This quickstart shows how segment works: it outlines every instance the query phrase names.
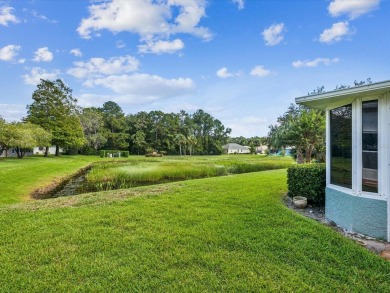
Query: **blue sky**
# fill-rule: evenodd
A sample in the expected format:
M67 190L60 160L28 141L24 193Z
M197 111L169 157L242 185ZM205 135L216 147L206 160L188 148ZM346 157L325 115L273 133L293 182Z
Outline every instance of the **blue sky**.
M26 105L32 102L31 96L40 78L49 79L61 78L73 91L81 106L99 106L110 100L117 102L127 114L142 111L161 110L167 112L177 112L182 109L191 113L201 108L233 129L232 136L263 136L267 134L269 124L274 123L296 97L304 95L323 84L328 91L341 84L353 85L353 81L370 78L375 82L389 80L390 50L390 0L157 0L113 0L109 1L49 0L0 0L0 115L9 121L17 120L26 115Z

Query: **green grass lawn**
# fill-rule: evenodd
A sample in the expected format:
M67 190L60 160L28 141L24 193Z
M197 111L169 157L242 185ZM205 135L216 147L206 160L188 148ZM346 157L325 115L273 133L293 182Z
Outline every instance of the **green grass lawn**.
M0 292L172 292L390 292L390 264L327 227L304 217L285 207L281 200L286 190L286 170L281 170L268 171L195 180L128 189L96 193L11 205L0 207Z
M43 158L44 157L34 157L30 156L22 159L12 158L0 158L0 205L16 203L29 200L29 194L37 188L50 184L53 180L57 180L66 176L74 173L81 168L86 166L93 162L98 160L98 157L88 156L67 156Z
M181 180L186 179L183 174L196 175L196 173L210 170L210 173L200 177L208 177L218 175L213 173L217 166L221 166L225 169L237 168L236 173L279 168L285 168L294 162L290 157L268 157L248 155L238 156L229 156L186 156L180 157L172 156L168 156L161 158L146 158L143 156L132 156L128 158L114 159L103 159L96 156L71 156L51 157L47 158L41 157L26 157L22 159L12 158L0 158L0 205L17 203L26 201L31 199L29 195L38 188L49 185L52 181L58 181L67 176L76 173L77 170L94 162L125 161L129 162L127 169L110 168L107 173L99 173L100 177L94 178L91 185L97 185L106 177L110 178L119 174L119 180L124 172L126 177L133 175L139 179L142 179L146 177L154 179L158 182L159 176L172 177L170 180ZM130 186L132 186L132 178L130 178ZM122 166L118 164L114 164L115 167ZM131 167L136 165L136 169ZM149 183L153 183L152 179Z

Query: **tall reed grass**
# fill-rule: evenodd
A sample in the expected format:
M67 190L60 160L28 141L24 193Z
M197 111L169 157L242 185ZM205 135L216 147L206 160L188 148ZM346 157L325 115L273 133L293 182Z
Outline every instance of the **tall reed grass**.
M86 177L85 191L101 191L134 187L139 186L170 182L183 180L212 177L269 170L286 168L292 164L292 160L269 159L259 160L240 160L236 159L222 160L195 160L191 158L186 160L179 159L175 160L159 161L139 160L123 162L107 162L95 165Z

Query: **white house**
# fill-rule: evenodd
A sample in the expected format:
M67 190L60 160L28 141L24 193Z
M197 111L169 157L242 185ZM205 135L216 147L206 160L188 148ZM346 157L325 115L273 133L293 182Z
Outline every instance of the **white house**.
M25 153L25 156L38 155L44 155L45 153L45 147L34 147L32 150ZM17 155L16 148L10 148L9 150L8 148L7 156L10 157L16 157ZM50 148L49 146L49 154L55 154L56 147L55 146L51 146ZM4 150L0 155L0 157L6 157L6 154ZM63 151L62 147L61 149L60 147L60 153L64 152Z
M390 81L385 81L319 94L296 98L296 102L314 108L326 110L326 147L327 151L326 160L327 169L326 184L325 217L347 230L390 241L390 111Z
M260 145L262 146L257 146L256 145L255 150L257 154L263 154L267 151L265 150L268 150L268 146L266 145Z
M224 152L226 154L250 154L251 152L249 147L248 146L244 146L234 143L230 143L228 144L223 146Z

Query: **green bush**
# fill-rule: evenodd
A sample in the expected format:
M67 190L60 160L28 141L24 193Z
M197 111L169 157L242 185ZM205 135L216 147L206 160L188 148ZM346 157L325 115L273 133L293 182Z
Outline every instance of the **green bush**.
M307 197L309 202L315 204L324 205L325 201L326 170L325 164L300 164L289 167L287 173L288 195L291 197L298 196L302 196Z
M100 153L100 157L104 158L105 157L110 157L111 154L111 157L129 157L129 151L111 150L101 150Z

